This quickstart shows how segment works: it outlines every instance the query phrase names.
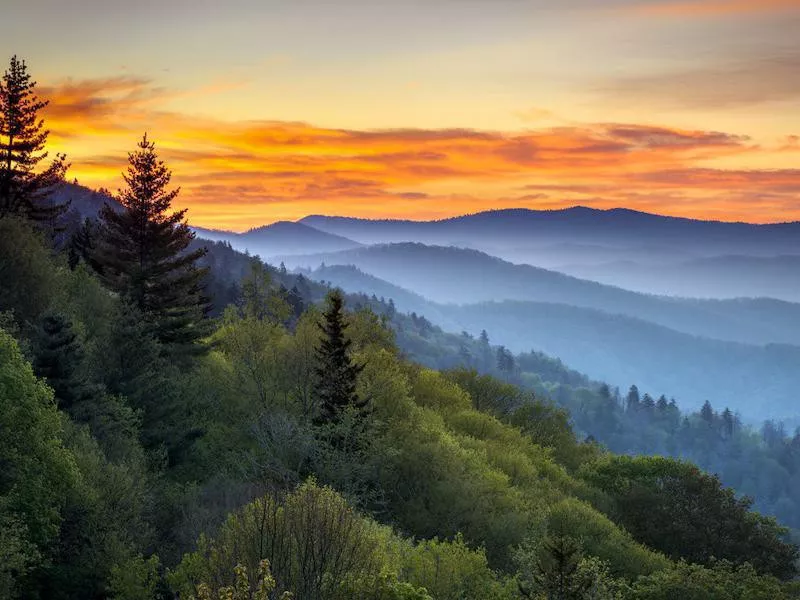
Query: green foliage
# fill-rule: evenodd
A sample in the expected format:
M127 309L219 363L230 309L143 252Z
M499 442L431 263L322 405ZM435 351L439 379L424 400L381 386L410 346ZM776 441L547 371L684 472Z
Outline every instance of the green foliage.
M197 600L269 600L275 588L275 581L271 574L268 560L261 560L255 584L251 586L246 567L239 565L234 569L235 581L233 585L220 588L214 592L208 584L199 584L197 592ZM290 600L294 597L288 592L284 592L278 600ZM195 600L195 596L189 596L190 600Z
M59 278L57 270L51 262L50 253L43 243L43 238L28 224L16 218L0 218L0 311L10 311L20 325L33 323L50 307L59 284Z
M426 590L415 586L407 582L400 582L395 573L382 573L376 577L355 577L351 576L345 577L336 593L336 597L341 600L433 600Z
M548 517L547 530L559 533L568 532L570 536L580 541L586 555L598 557L607 562L614 575L632 577L649 574L668 567L670 563L667 558L650 550L634 541L628 533L587 503L574 498L567 498L551 507Z
M334 291L327 296L327 308L323 313L320 325L323 335L317 350L316 382L314 388L314 396L318 404L318 420L325 424L339 420L341 414L348 406L360 410L366 408L368 400L359 398L356 392L357 378L364 366L352 362L349 352L352 341L345 337L346 324L343 311L343 298L340 292Z
M760 577L751 566L745 565L737 567L725 562L718 563L709 568L680 562L676 567L658 572L638 580L634 586L630 599L635 600L671 600L678 598L685 600L787 600L796 596L789 593L788 589L782 587L778 580L770 577Z
M147 472L141 456L131 456L115 464L108 461L99 445L85 427L78 427L67 421L65 425L65 443L73 455L81 478L66 497L59 534L51 548L52 560L39 578L38 586L43 597L58 599L79 598L104 595L114 566L129 562L134 548L143 547L151 541L150 529L142 518L147 502Z
M291 308L283 295L274 287L271 275L265 264L257 259L251 259L251 270L248 276L243 279L241 285L241 312L244 317L259 320L264 320L274 323L286 323L291 315Z
M68 410L100 393L98 387L90 384L85 366L85 354L83 346L69 319L59 314L47 314L41 319L36 332L34 368L38 376L42 377L54 391L56 401L61 409Z
M16 342L6 333L0 329L0 522L4 527L2 536L9 545L5 552L12 555L0 567L0 581L8 594L16 585L17 579L25 574L34 559L49 552L50 546L58 536L65 499L77 481L78 476L74 458L62 443L62 427L53 399L52 393L43 382L35 378L30 364L23 360Z
M377 577L381 571L380 550L389 533L354 512L339 495L329 488L319 487L310 481L282 499L266 497L259 499L229 517L214 540L200 538L197 552L187 555L168 579L174 590L185 595L192 594L202 582L219 588L231 584L231 574L238 563L244 566L254 574L261 560L269 559L279 592L292 591L298 600L320 600L335 598L339 583L349 576Z
M589 590L590 582L582 577L579 568L582 557L582 551L580 543L570 536L561 533L557 535L548 535L541 541L530 566L530 574L525 582L520 582L520 590L525 597L532 598L536 590L548 600L584 600Z
M462 536L457 535L452 541L448 542L435 539L423 541L410 547L404 547L400 573L403 578L424 589L436 600L484 599L489 598L500 600L516 598L514 581L498 577L490 568L484 551L469 549Z
M123 563L112 567L109 581L110 595L115 600L154 600L159 582L159 559L155 554L146 560L142 555L136 555Z
M750 563L760 572L788 579L796 573L797 548L780 539L786 532L771 519L749 512L751 500L737 497L731 489L723 488L718 478L705 474L692 464L660 457L608 457L586 469L585 478L611 496L616 503L611 515L626 527L636 539L674 558L707 565L716 559L726 559L735 564Z

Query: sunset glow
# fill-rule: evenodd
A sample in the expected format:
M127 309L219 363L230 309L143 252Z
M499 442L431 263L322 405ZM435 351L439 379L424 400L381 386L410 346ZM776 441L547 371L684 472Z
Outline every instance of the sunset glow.
M39 30L40 39L3 38L0 51L25 57L43 95L52 102L46 113L53 151L66 151L72 164L70 175L86 186L118 188L127 154L146 130L172 169L191 223L236 230L315 213L388 218L429 219L501 207L557 208L566 206L625 207L671 215L758 222L800 220L800 3L796 0L620 1L603 4L576 0L552 5L542 1L369 3L350 0L334 11L324 2L262 3L237 0L223 17L215 3L178 1L164 8L152 1L132 20L126 3L79 0L55 31ZM11 18L22 25L44 10L65 10L55 0L35 0L11 8Z

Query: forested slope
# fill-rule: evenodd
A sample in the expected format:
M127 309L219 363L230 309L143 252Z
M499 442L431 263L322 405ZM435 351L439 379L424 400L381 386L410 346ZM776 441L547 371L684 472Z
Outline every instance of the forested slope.
M559 548L566 548L576 565L569 581L608 589L608 597L657 598L663 584L707 587L729 578L770 594L789 594L768 573L784 578L793 573L793 549L778 542L776 526L751 516L710 479L694 470L637 461L641 475L593 445L577 442L563 413L513 386L464 371L445 374L412 364L399 355L393 335L373 312L364 308L346 316L351 359L364 367L356 381L357 397L367 399L370 409L324 425L316 420L315 378L320 314L313 306L296 315L269 271L255 264L238 288L237 301L214 326L207 353L167 359L162 345L143 329L134 309L106 291L83 262L71 270L61 256L53 257L26 225L4 219L2 240L15 245L1 248L2 269L16 285L1 287L0 305L5 312L3 341L5 394L7 418L41 421L25 440L4 439L2 452L32 477L48 477L50 494L26 501L18 474L2 505L13 568L3 571L7 593L53 597L156 597L170 588L187 593L202 582L214 587L234 580L234 567L240 563L256 574L260 558L269 558L279 590L290 589L299 598L378 597L401 593L438 598L515 598L558 576L567 567L549 562ZM739 532L735 545L698 549L683 532L637 533L653 550L632 537L626 500L604 481L610 471L646 486L653 468L677 471L675 495L695 494L692 481L708 481L704 506L719 506L719 540L730 526ZM298 578L300 541L355 555L359 560L319 563L335 579L310 590ZM691 557L692 561L708 564L687 581L675 559ZM756 572L711 563L711 555L754 565ZM49 379L38 380L31 365L48 365ZM276 515L265 528L252 520L263 513ZM407 336L421 332L410 316L409 321ZM353 519L343 536L341 519ZM664 497L665 510L678 505Z

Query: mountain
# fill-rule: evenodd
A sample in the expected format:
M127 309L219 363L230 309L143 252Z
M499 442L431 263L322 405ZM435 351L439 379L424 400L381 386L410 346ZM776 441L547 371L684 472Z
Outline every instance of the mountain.
M496 210L436 221L422 222L394 220L373 220L313 215L300 221L319 230L344 236L366 244L408 242L467 247L518 260L525 256L525 262L537 264L537 252L544 247L561 244L569 244L635 251L654 252L659 260L670 256L670 249L681 255L712 256L726 254L742 254L756 256L768 256L780 254L800 254L800 223L786 223L762 225L697 220L656 215L627 209L600 210L583 207L542 211L523 209ZM582 255L590 261L595 250L591 249Z
M784 255L768 257L734 255L699 258L676 264L651 265L629 260L592 265L580 264L556 266L556 270L582 278L648 293L681 295L705 298L721 298L750 297L758 295L800 303L800 256Z
M756 345L709 339L681 332L640 319L593 309L553 303L509 301L461 305L445 305L437 304L350 266L326 266L309 273L309 277L328 282L349 292L361 292L392 299L399 311L419 313L450 332L466 331L475 336L483 329L487 330L493 342L504 345L516 353L534 349L556 357L593 378L607 381L624 389L634 382L642 388L678 397L684 409L697 409L708 399L716 406L728 405L750 419L789 418L796 415L796 390L800 388L800 347L780 344Z
M235 249L270 260L280 254L295 254L336 252L361 247L359 243L334 234L323 232L301 223L282 221L241 233L193 227L199 237L215 241L224 241L230 243Z
M337 235L320 231L304 224L286 221L281 221L270 225L249 230L238 237L236 244L254 254L267 258L282 254L293 254L311 251L316 253L325 252L335 252L359 247L361 244Z
M50 197L52 201L58 204L66 202L70 202L69 211L74 219L82 219L88 217L96 217L103 204L108 203L117 209L120 205L109 192L102 190L93 190L75 183L65 183L56 190Z
M580 279L560 273L526 265L516 265L474 250L403 243L367 247L336 253L283 257L286 266L314 268L323 263L327 265L353 265L366 272L441 304L472 304L484 302L512 300L551 303L593 309L640 319L688 334L729 341L753 344L783 343L800 345L800 305L771 299L702 300L648 295Z
M362 293L386 302L392 301L400 311L407 313L415 313L429 319L446 330L453 331L460 331L460 322L450 316L451 306L435 303L420 295L394 284L364 272L352 265L325 265L313 270L301 271L313 280L329 284L333 287L338 287L345 291L353 293Z
M361 244L337 235L318 230L305 224L287 221L281 221L266 226L255 228L243 233L192 226L193 230L199 238L212 241L229 242L233 248L268 259L278 254L316 253L333 252L359 247ZM70 208L66 218L70 228L74 228L85 217L95 218L105 202L119 208L118 202L105 190L93 190L75 183L66 183L50 196L55 203L70 202Z
M635 384L679 398L684 409L698 409L706 399L717 405L728 405L749 419L790 418L797 414L797 391L800 387L800 347L783 344L754 345L711 339L680 332L643 320L596 310L548 303L507 301L458 307L451 315L465 330L474 333L482 328L488 330L496 343L502 343L516 352L534 349L559 358L572 367L596 379L603 379L621 387Z

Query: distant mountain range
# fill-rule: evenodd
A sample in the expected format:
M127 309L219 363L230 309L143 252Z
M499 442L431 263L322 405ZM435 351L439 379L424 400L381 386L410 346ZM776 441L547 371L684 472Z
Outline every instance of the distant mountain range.
M800 223L769 225L707 222L664 217L620 209L607 211L576 208L559 211L503 210L432 222L382 221L314 216L295 222L281 222L240 233L195 228L199 238L229 242L233 248L258 255L271 263L313 270L309 276L351 290L393 299L400 311L415 312L453 332L488 330L493 342L517 351L542 350L595 377L623 386L635 383L650 391L676 396L687 407L698 407L706 398L718 406L729 405L752 417L797 417L800 377L800 305L766 297L721 300L668 297L678 295L710 297L735 296L800 298ZM72 219L94 215L108 196L69 185L62 193L73 199ZM557 266L565 272L540 267Z
M706 298L732 298L758 295L800 303L800 255L782 255L767 257L738 255L706 257L673 264L648 265L630 260L594 265L586 264L557 266L556 270L582 278L618 286L637 291L658 294L668 294Z
M393 300L400 311L418 313L453 333L463 330L475 335L485 328L489 333L493 343L502 344L516 352L535 350L554 356L594 378L604 380L622 387L635 383L643 390L675 396L685 409L697 409L707 399L717 406L729 406L747 418L791 418L798 414L797 390L800 385L800 347L782 344L745 344L697 336L623 314L613 314L595 309L555 303L526 301L487 302L465 305L441 305L350 266L325 266L308 273L311 278L329 283L350 292L362 292Z
M536 264L537 250L560 244L588 247L586 254L595 254L598 246L605 249L625 249L645 255L652 254L656 260L674 260L674 255L699 257L732 254L767 256L782 254L800 254L800 222L760 225L696 220L662 216L625 209L601 210L581 207L559 210L540 211L525 209L511 209L491 211L436 221L423 222L392 220L370 220L339 217L310 216L299 221L320 230L339 235L366 244L406 242L410 241L437 245L453 245L478 249L495 255Z
M768 299L702 300L653 296L571 277L560 273L526 265L516 265L474 250L405 243L365 247L336 253L283 257L286 267L316 268L323 263L327 265L353 265L366 272L441 304L471 304L494 301L515 300L569 305L637 318L693 335L752 344L781 343L800 344L800 305Z

